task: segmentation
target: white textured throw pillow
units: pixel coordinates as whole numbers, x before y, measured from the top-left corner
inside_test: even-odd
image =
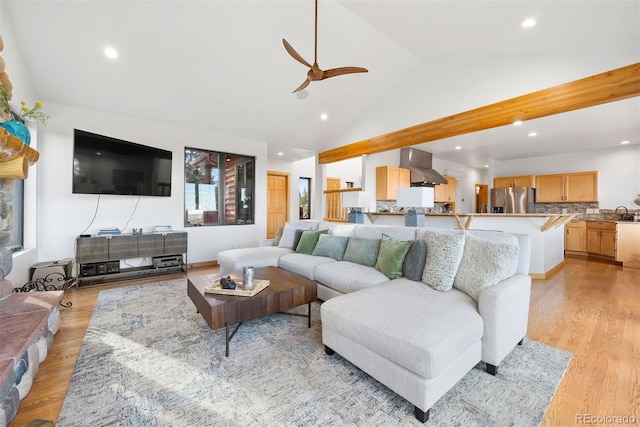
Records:
[[[516,238],[516,243],[497,242],[484,239],[468,234],[466,238],[463,257],[454,281],[454,286],[477,301],[481,291],[497,284],[510,276],[511,267],[518,257],[519,249]]]
[[[277,247],[283,248],[294,249],[293,245],[295,238],[295,234],[296,230],[302,230],[307,231],[311,229],[311,227],[307,225],[296,224],[287,222],[285,224],[281,239]]]
[[[448,291],[452,289],[457,270],[462,258],[465,242],[465,236],[463,230],[434,229],[432,228],[424,232],[423,240],[425,240],[427,246],[425,266],[422,277],[422,282],[439,291]]]

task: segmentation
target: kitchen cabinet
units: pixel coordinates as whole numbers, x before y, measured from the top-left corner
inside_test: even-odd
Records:
[[[616,257],[616,223],[610,222],[606,222],[588,221],[587,224],[586,244],[588,253],[597,254],[612,257]]]
[[[630,222],[628,223],[617,223],[616,256],[616,261],[622,262],[624,267],[640,268],[640,223],[635,222],[635,223]]]
[[[565,229],[565,250],[568,251],[582,252],[586,252],[586,234],[587,230],[586,225],[586,221],[582,221],[574,220],[566,224]]]
[[[597,191],[598,171],[589,171],[587,172],[580,172],[560,174],[542,175],[535,176],[536,202],[542,203],[565,202],[597,202]]]
[[[493,183],[493,188],[510,187],[518,187],[522,186],[529,187],[535,187],[535,181],[533,175],[525,175],[523,176],[516,176],[502,177],[494,178]]]
[[[452,206],[452,212],[456,211],[455,210],[456,192],[456,178],[452,176],[443,176],[447,180],[447,184],[436,185],[434,189],[434,194],[435,202],[446,203],[450,203]]]
[[[376,200],[397,200],[397,188],[410,188],[410,170],[408,169],[390,166],[382,166],[376,168]]]

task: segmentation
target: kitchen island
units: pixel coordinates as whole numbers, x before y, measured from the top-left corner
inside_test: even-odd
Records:
[[[532,242],[531,249],[532,253],[530,271],[530,276],[535,279],[543,279],[562,266],[564,262],[564,225],[575,217],[575,214],[521,214],[437,213],[425,213],[425,227],[450,228],[485,230],[496,230],[513,233],[527,234],[531,236]],[[383,225],[404,225],[404,213],[371,212],[366,214],[368,222]]]

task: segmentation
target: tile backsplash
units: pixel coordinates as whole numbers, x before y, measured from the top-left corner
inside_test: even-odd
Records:
[[[577,219],[601,221],[607,221],[620,220],[622,214],[627,213],[623,208],[618,209],[618,213],[616,214],[614,209],[599,209],[599,202],[586,202],[582,203],[536,203],[536,213],[555,214],[560,214],[564,213],[573,214],[578,214]],[[640,213],[640,209],[627,208],[629,214]]]

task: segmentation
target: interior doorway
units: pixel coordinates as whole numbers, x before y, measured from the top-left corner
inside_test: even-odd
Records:
[[[289,200],[290,188],[289,184],[290,178],[290,174],[286,172],[268,171],[267,178],[267,223],[266,238],[274,238],[278,227],[284,226],[285,222],[289,220]]]
[[[488,213],[488,184],[475,184],[475,213]]]

